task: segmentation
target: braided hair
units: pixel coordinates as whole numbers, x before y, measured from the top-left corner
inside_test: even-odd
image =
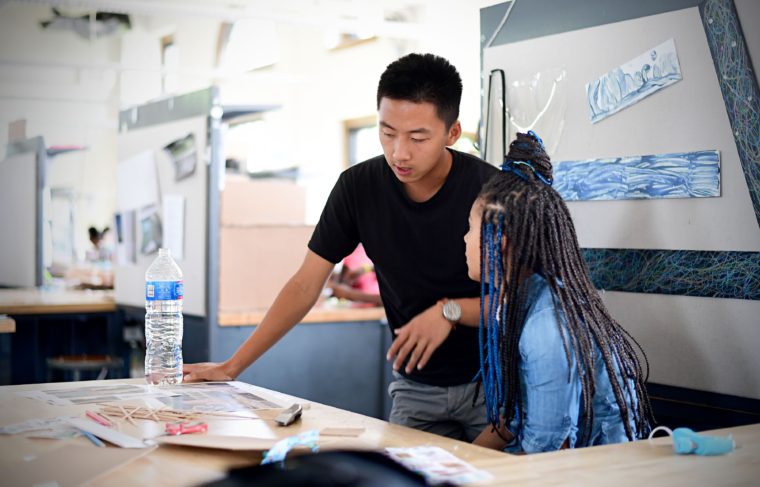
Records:
[[[504,407],[504,424],[508,424],[522,407],[519,376],[519,343],[528,310],[526,275],[537,273],[543,276],[550,288],[568,366],[573,368],[573,358],[581,382],[583,411],[582,437],[588,438],[593,424],[593,401],[596,385],[594,361],[596,348],[600,350],[629,440],[645,435],[654,419],[645,386],[646,379],[636,350],[642,353],[648,374],[648,361],[638,342],[612,318],[591,281],[578,242],[569,211],[561,197],[552,187],[552,165],[540,138],[531,131],[527,134],[519,133],[511,145],[501,171],[484,186],[477,200],[481,210],[481,304],[480,317],[481,379],[485,394],[488,419],[497,431],[500,423],[500,409]]]

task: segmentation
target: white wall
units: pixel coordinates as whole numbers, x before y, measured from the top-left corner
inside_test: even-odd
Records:
[[[119,61],[119,38],[106,38],[90,43],[70,31],[42,30],[38,21],[51,18],[50,8],[12,2],[0,7],[0,157],[4,156],[9,122],[19,119],[27,119],[26,136],[42,135],[47,145],[83,145],[90,148],[86,151],[69,154],[51,159],[48,175],[50,187],[70,186],[78,190],[76,234],[79,253],[83,254],[88,245],[87,226],[94,225],[100,227],[110,224],[114,207],[115,139],[118,105],[112,97],[116,82],[115,70],[87,69],[91,65],[107,66]]]

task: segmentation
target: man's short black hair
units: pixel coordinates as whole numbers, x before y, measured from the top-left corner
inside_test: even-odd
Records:
[[[458,118],[462,91],[462,83],[461,78],[456,68],[443,58],[432,54],[419,54],[413,53],[400,58],[387,66],[385,72],[381,75],[377,92],[377,105],[379,110],[381,99],[385,97],[393,99],[410,101],[415,103],[430,102],[436,107],[439,118],[450,128]]]

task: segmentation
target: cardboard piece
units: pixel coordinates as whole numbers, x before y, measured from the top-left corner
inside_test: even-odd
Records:
[[[321,436],[329,436],[352,437],[357,437],[364,433],[365,428],[360,427],[356,428],[346,427],[326,427],[321,430],[320,433]]]
[[[230,226],[303,224],[305,220],[306,206],[306,189],[289,180],[273,179],[252,180],[246,176],[237,176],[225,175],[225,188],[221,195],[221,226]]]
[[[220,295],[219,306],[221,311],[242,311],[266,309],[271,305],[279,291],[300,266],[307,252],[307,244],[315,228],[311,225],[283,226],[225,227],[221,228],[220,253]]]
[[[190,434],[192,435],[169,436],[161,437],[154,439],[158,444],[163,445],[185,446],[189,447],[218,449],[236,451],[266,451],[273,447],[279,440],[278,438],[262,438],[235,436],[209,435],[202,435]]]
[[[24,460],[0,464],[0,476],[3,480],[3,485],[56,485],[62,487],[81,485],[132,461],[148,453],[154,449],[144,449],[100,448],[92,446],[81,446],[70,444],[66,444],[59,448],[32,455],[28,455]],[[70,468],[75,464],[77,468]]]

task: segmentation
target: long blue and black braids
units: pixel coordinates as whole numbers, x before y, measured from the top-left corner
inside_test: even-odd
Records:
[[[552,187],[552,165],[541,140],[534,132],[518,133],[507,154],[501,172],[485,185],[478,198],[481,208],[481,239],[480,378],[484,390],[488,420],[498,432],[502,419],[507,426],[522,408],[519,374],[519,342],[528,309],[526,277],[533,273],[540,273],[549,285],[554,303],[568,366],[577,368],[582,388],[582,438],[590,435],[593,422],[593,400],[596,383],[594,360],[597,346],[601,352],[629,439],[640,438],[647,434],[654,420],[645,386],[649,368],[646,356],[637,341],[612,318],[591,281],[578,242],[570,214],[560,195]],[[641,366],[637,352],[641,353],[646,365],[646,375]]]

